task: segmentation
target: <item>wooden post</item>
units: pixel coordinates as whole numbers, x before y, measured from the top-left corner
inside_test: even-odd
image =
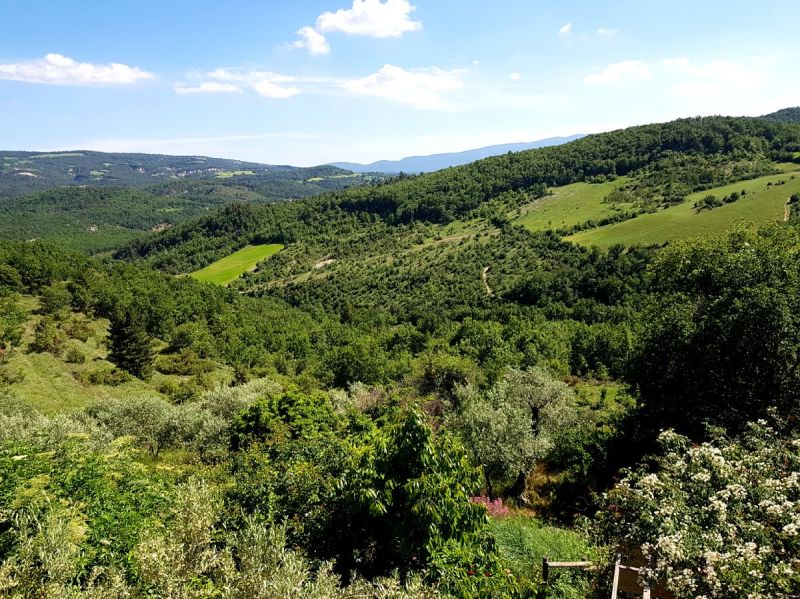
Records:
[[[642,599],[651,599],[651,593],[650,588],[649,586],[645,586],[643,590],[643,592]]]
[[[620,557],[618,554],[615,564],[613,579],[612,588],[612,594],[611,599],[618,599],[618,592],[620,569]]]
[[[542,573],[543,583],[547,584],[549,576],[549,561],[547,556],[544,556],[542,563]]]

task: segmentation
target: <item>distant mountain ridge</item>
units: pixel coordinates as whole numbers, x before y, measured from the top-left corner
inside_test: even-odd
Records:
[[[454,166],[464,165],[485,158],[504,154],[510,152],[516,152],[563,144],[585,137],[582,133],[569,136],[548,138],[531,142],[524,142],[494,145],[457,152],[435,154],[423,156],[412,156],[397,160],[382,160],[367,164],[340,162],[329,163],[333,166],[359,173],[373,172],[384,173],[415,173],[430,172]]]

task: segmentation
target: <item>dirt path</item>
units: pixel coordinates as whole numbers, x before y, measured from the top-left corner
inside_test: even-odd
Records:
[[[488,272],[491,267],[487,266],[482,269],[482,278],[483,284],[486,290],[486,292],[489,297],[493,297],[494,293],[488,283]]]
[[[788,199],[784,205],[784,222],[788,222],[790,220],[791,210],[790,204],[792,199]]]

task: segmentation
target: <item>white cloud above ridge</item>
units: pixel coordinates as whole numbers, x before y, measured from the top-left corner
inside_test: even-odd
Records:
[[[584,82],[590,84],[598,84],[615,82],[634,79],[635,80],[643,80],[651,77],[651,70],[649,66],[640,60],[629,60],[621,62],[610,64],[603,68],[597,72],[589,74],[583,77]]]
[[[422,30],[422,22],[411,20],[410,15],[416,8],[407,0],[353,0],[351,8],[325,12],[319,15],[314,26],[304,26],[296,32],[299,37],[291,46],[297,48],[304,48],[312,55],[324,55],[330,53],[330,46],[324,34],[329,33],[344,33],[348,35],[382,38],[401,38],[405,33]]]
[[[297,83],[298,78],[267,71],[226,69],[222,68],[204,74],[199,77],[204,80],[194,87],[181,83],[176,84],[174,88],[176,93],[181,94],[204,93],[218,93],[243,91],[243,87],[250,88],[263,97],[274,99],[284,99],[299,95],[302,91],[295,85],[287,85]]]
[[[617,29],[600,27],[596,29],[596,33],[599,35],[604,36],[611,36],[615,35],[618,31]]]
[[[300,38],[293,43],[291,47],[300,48],[305,48],[311,56],[325,55],[330,53],[330,45],[324,35],[323,35],[310,26],[304,26],[296,32]]]
[[[316,28],[318,32],[340,32],[350,35],[358,35],[379,38],[399,38],[405,33],[422,29],[422,22],[410,20],[410,13],[416,9],[408,0],[354,0],[351,9],[341,9],[334,12],[326,12],[317,17]]]
[[[192,94],[215,93],[241,93],[242,89],[239,87],[230,83],[224,83],[217,81],[205,81],[196,86],[188,86],[184,84],[176,84],[174,87],[175,92],[179,94]]]
[[[573,27],[572,22],[568,22],[559,29],[558,35],[563,37],[569,35],[571,32]]]
[[[509,78],[512,81],[517,81],[521,80],[521,74],[518,72],[514,72],[510,73]]]
[[[468,71],[461,69],[444,70],[436,67],[420,69],[406,69],[387,63],[377,72],[362,78],[345,81],[341,84],[341,88],[356,95],[377,97],[425,109],[442,109],[446,107],[444,97],[446,93],[463,88],[463,79]]]
[[[58,53],[50,53],[39,59],[28,60],[15,63],[8,63],[0,64],[0,80],[6,80],[55,85],[78,86],[86,86],[129,85],[144,80],[155,79],[154,74],[138,68],[119,63],[99,64],[80,62]]]

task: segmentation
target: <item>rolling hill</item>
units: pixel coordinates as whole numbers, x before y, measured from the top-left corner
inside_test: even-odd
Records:
[[[417,173],[430,172],[454,166],[459,166],[485,158],[504,154],[563,144],[585,137],[579,134],[563,137],[556,137],[530,142],[524,142],[495,145],[458,152],[436,154],[424,156],[412,156],[397,160],[382,160],[367,164],[343,162],[332,163],[332,165],[355,172],[408,173]]]
[[[298,199],[381,180],[381,176],[356,174],[329,166],[309,168],[269,167],[260,172],[248,171],[248,175],[239,172],[211,170],[211,178],[196,178],[192,175],[160,183],[141,184],[154,174],[141,173],[124,179],[128,186],[113,185],[103,179],[83,185],[76,182],[18,196],[8,197],[0,203],[0,238],[22,240],[38,239],[57,242],[72,249],[91,251],[101,251],[115,248],[130,241],[168,229],[179,223],[201,216],[233,202],[263,204]],[[53,168],[49,175],[42,175],[42,181],[62,178],[63,171]],[[19,192],[19,188],[4,188],[0,182],[0,189],[11,194]]]
[[[31,152],[0,151],[0,200],[61,186],[81,186],[104,187],[139,186],[172,181],[184,182],[201,179],[209,179],[239,181],[251,177],[255,180],[283,181],[305,181],[309,179],[339,176],[347,177],[353,173],[329,166],[306,168],[279,166],[200,156],[177,156],[150,154],[132,154],[79,151],[40,153]]]

